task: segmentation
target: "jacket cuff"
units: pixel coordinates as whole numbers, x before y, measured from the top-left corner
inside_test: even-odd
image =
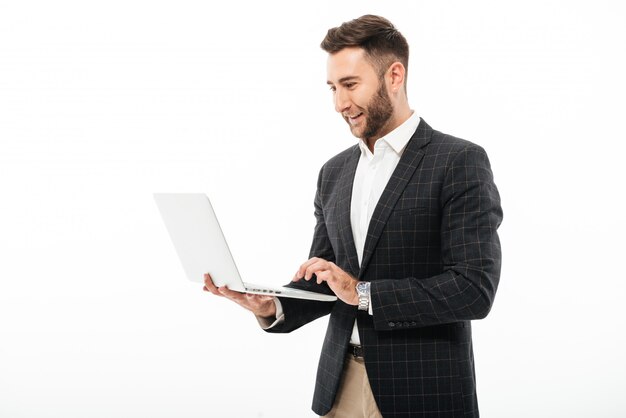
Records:
[[[271,317],[264,317],[256,316],[258,322],[261,327],[265,330],[272,328],[284,322],[285,318],[281,302],[278,298],[274,297],[274,301],[276,308],[276,313],[275,318]]]

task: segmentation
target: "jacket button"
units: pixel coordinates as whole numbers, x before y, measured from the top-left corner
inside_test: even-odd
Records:
[[[394,322],[390,322],[388,323],[389,327],[394,327],[396,324]]]

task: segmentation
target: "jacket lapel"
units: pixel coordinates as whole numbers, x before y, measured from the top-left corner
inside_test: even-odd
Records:
[[[345,246],[349,267],[352,274],[356,274],[359,270],[358,259],[351,226],[351,202],[352,192],[355,174],[360,155],[360,150],[358,146],[355,146],[352,152],[342,170],[338,186],[339,194],[336,206],[338,217],[338,226],[340,236]]]
[[[360,278],[366,269],[388,219],[394,207],[416,169],[424,154],[422,147],[429,142],[432,134],[432,129],[422,118],[416,131],[408,142],[399,162],[386,186],[374,211],[368,229],[366,240],[364,247],[363,258],[359,273]],[[354,172],[351,178],[354,179]],[[352,239],[353,248],[354,243]]]

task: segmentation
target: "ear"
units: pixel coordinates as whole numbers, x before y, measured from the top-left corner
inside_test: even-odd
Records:
[[[405,81],[406,70],[404,66],[401,62],[397,61],[391,64],[387,72],[387,79],[389,83],[388,88],[392,93],[396,93],[402,89],[404,85]]]

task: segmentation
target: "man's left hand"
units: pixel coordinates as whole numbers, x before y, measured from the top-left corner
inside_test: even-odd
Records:
[[[304,279],[308,281],[315,275],[319,284],[326,282],[340,300],[350,305],[358,305],[358,295],[356,291],[356,286],[358,280],[331,262],[320,258],[314,257],[302,264],[291,281],[295,282]]]

